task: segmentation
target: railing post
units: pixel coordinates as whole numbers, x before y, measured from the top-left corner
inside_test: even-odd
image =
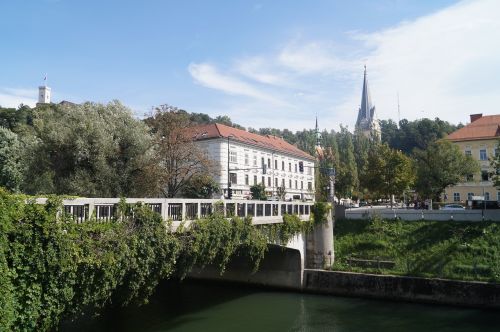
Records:
[[[201,219],[201,204],[202,204],[201,202],[197,202],[197,219]]]
[[[164,221],[168,220],[168,204],[166,199],[164,199],[161,205],[161,215]]]
[[[186,202],[184,201],[180,204],[182,204],[182,214],[181,221],[185,221],[186,219]]]

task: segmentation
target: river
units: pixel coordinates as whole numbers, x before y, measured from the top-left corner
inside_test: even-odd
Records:
[[[201,331],[205,332],[216,331],[256,332],[275,331],[382,331],[386,332],[399,331],[458,331],[500,331],[500,312],[432,305],[426,305],[296,293],[292,292],[274,291],[232,284],[185,281],[179,284],[175,282],[164,282],[158,289],[149,304],[138,308],[133,306],[107,312],[97,319],[82,319],[76,322],[62,324],[60,328],[64,331],[157,331]]]

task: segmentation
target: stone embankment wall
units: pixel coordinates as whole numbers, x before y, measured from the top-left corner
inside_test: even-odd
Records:
[[[406,301],[443,304],[500,309],[500,284],[477,282],[472,282],[438,279],[412,277],[377,275],[346,272],[341,272],[318,270],[305,270],[303,290],[309,292],[346,296],[351,296]]]
[[[500,221],[500,209],[494,210],[459,210],[455,211],[451,210],[422,210],[404,209],[355,208],[345,210],[345,215],[340,214],[339,218],[345,217],[347,219],[366,219],[378,216],[384,219],[395,219],[397,218],[410,221],[415,220],[421,220],[444,221],[450,220],[459,221],[477,221],[477,222],[485,220]]]

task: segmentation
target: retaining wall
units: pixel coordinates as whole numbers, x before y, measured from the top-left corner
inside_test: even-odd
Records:
[[[473,282],[412,277],[379,275],[318,270],[304,270],[304,283],[303,290],[309,292],[347,296],[352,296],[405,301],[443,304],[476,307],[500,309],[500,284],[480,282]]]
[[[445,210],[418,210],[396,209],[364,209],[353,209],[345,210],[345,219],[367,219],[377,215],[384,219],[393,219],[398,218],[409,221],[416,220],[422,220],[445,221],[449,220],[460,221],[481,221],[483,220],[500,221],[500,209],[492,210],[465,210],[461,211]]]

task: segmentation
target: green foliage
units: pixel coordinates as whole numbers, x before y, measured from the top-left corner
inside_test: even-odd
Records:
[[[78,224],[62,215],[57,219],[61,201],[59,197],[50,198],[45,206],[25,202],[23,197],[10,195],[0,191],[0,225],[1,229],[0,246],[0,299],[1,305],[0,324],[1,330],[52,330],[61,318],[95,311],[107,304],[122,305],[135,301],[141,303],[145,301],[160,279],[167,277],[173,272],[175,261],[179,251],[179,240],[171,233],[166,231],[166,225],[160,216],[141,206],[134,206],[132,212],[121,220],[102,223],[91,221]]]
[[[341,131],[339,134],[338,145],[339,143],[339,167],[337,170],[336,191],[339,197],[350,197],[358,190],[359,184],[358,171],[356,161],[354,155],[354,148],[352,140],[352,134],[345,127],[341,127]]]
[[[188,198],[212,198],[213,195],[220,191],[220,188],[218,184],[212,177],[205,174],[206,175],[197,175],[190,178],[185,185],[183,189],[183,197]]]
[[[123,197],[120,201],[115,218],[104,223],[91,218],[83,223],[76,223],[61,211],[62,197],[52,195],[44,205],[36,204],[23,196],[10,194],[0,187],[0,330],[53,330],[61,319],[70,319],[77,316],[95,314],[107,306],[120,306],[132,303],[142,304],[146,302],[160,280],[176,275],[183,277],[196,265],[201,267],[212,263],[223,273],[230,259],[237,254],[250,256],[256,270],[265,254],[269,242],[285,244],[295,235],[312,227],[312,222],[302,222],[296,215],[285,215],[281,224],[253,226],[250,219],[225,218],[219,211],[206,218],[192,222],[189,228],[173,233],[171,227],[149,208],[140,204],[128,204]]]
[[[250,191],[252,196],[252,199],[257,200],[266,200],[267,198],[265,191],[265,185],[260,183],[259,184],[255,184],[250,187]]]
[[[325,224],[328,220],[328,213],[330,213],[331,208],[331,204],[329,204],[325,202],[316,202],[311,208],[314,224],[317,225]]]
[[[374,273],[394,274],[429,277],[500,282],[500,224],[491,222],[450,222],[385,220],[377,217],[370,220],[337,220],[335,224],[335,247],[336,261],[334,269]],[[349,265],[349,258],[394,261],[394,268],[358,267]]]
[[[420,195],[425,198],[431,198],[438,202],[441,194],[447,186],[455,185],[461,181],[469,174],[473,174],[479,171],[479,164],[470,156],[464,155],[460,150],[458,146],[446,140],[442,140],[431,144],[425,151],[415,150],[417,176],[415,184],[415,188]]]
[[[412,160],[400,151],[389,148],[387,144],[379,144],[373,146],[368,154],[367,165],[362,183],[364,187],[368,189],[375,198],[384,197],[389,199],[392,194],[399,195],[413,184],[415,178]]]
[[[429,145],[437,140],[444,138],[448,134],[464,126],[460,124],[457,126],[436,118],[433,120],[425,118],[412,121],[404,119],[399,122],[399,129],[398,124],[391,120],[380,120],[382,136],[382,142],[387,143],[392,149],[400,150],[407,155],[411,154],[414,149],[425,150]]]
[[[139,185],[144,174],[144,169],[151,155],[150,146],[151,139],[145,124],[135,119],[129,109],[115,101],[106,105],[90,103],[79,105],[69,104],[38,107],[33,114],[33,133],[27,133],[24,137],[27,169],[25,175],[26,180],[23,186],[23,192],[34,194],[46,193],[65,194],[93,197],[139,196],[143,194]]]
[[[14,191],[18,191],[23,177],[23,167],[21,158],[22,154],[22,147],[17,135],[8,129],[0,126],[0,186],[3,186],[8,189]]]

